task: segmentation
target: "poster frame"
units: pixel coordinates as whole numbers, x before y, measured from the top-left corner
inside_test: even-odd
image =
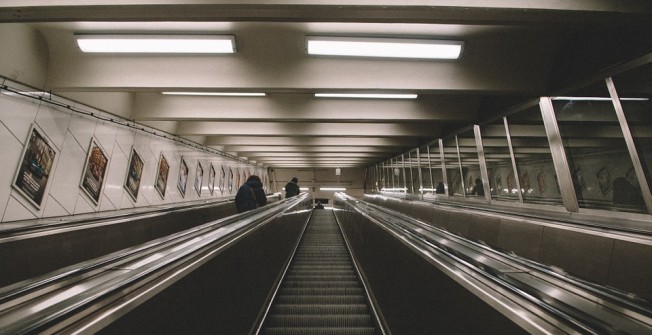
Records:
[[[137,200],[140,188],[140,184],[144,168],[144,162],[142,158],[138,153],[135,148],[132,147],[129,160],[128,162],[127,171],[124,183],[124,187],[126,191],[132,199],[136,202]],[[140,162],[140,171],[134,171],[133,176],[132,175],[132,168],[133,164],[136,160]],[[137,176],[137,185],[134,191],[129,185],[129,179],[135,179]]]
[[[201,190],[203,179],[203,168],[200,161],[198,160],[197,162],[196,169],[194,187],[196,191],[198,196],[201,197]]]
[[[169,175],[169,164],[162,152],[161,152],[158,164],[155,182],[154,186],[161,198],[164,200],[167,187],[167,183]],[[166,169],[165,170],[165,175],[162,174],[162,168]]]
[[[48,193],[50,184],[50,178],[54,172],[58,158],[59,152],[51,143],[52,142],[47,136],[43,130],[34,123],[32,123],[25,142],[21,155],[21,159],[18,163],[12,182],[12,188],[14,189],[32,205],[40,211],[43,200]],[[34,138],[32,134],[36,134],[41,140],[46,147],[52,154],[51,160],[49,164],[49,168],[42,172],[45,177],[45,181],[41,187],[44,191],[37,196],[39,193],[31,195],[20,186],[26,181],[20,176],[24,176],[28,169],[32,174],[33,172],[27,166],[28,154],[33,152],[32,146]],[[33,168],[43,168],[41,163],[40,165]]]
[[[182,197],[185,198],[186,188],[187,190],[187,185],[189,170],[185,157],[182,156],[180,160],[179,169],[177,188],[179,191]]]
[[[96,206],[99,205],[105,182],[106,182],[106,176],[110,162],[110,158],[95,137],[91,137],[85,162],[80,182],[80,187]],[[104,166],[101,172],[101,176],[102,178],[96,194],[93,194],[92,186],[87,183],[89,173],[94,178],[92,171],[90,171],[91,167],[91,160],[93,156],[92,153],[95,148],[97,148],[105,161]]]

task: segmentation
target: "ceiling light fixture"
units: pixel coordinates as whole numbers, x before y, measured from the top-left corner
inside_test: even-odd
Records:
[[[419,96],[416,94],[369,94],[347,93],[316,93],[314,97],[327,98],[340,98],[363,99],[415,99]]]
[[[581,97],[563,96],[559,96],[557,97],[552,97],[552,100],[560,101],[610,101],[613,99],[606,97]],[[648,98],[621,98],[618,100],[625,101],[647,101],[650,99]]]
[[[315,36],[306,37],[308,54],[315,55],[369,57],[405,58],[426,59],[458,59],[461,54],[464,42],[460,41],[416,39],[378,38],[325,37]]]
[[[252,92],[162,92],[162,94],[167,95],[181,95],[204,96],[228,96],[249,97],[257,97],[266,96],[266,93]]]
[[[104,34],[100,35],[92,34],[75,34],[80,49],[84,52],[99,53],[182,53],[186,54],[195,53],[207,53],[211,54],[220,53],[235,53],[235,37],[231,35],[138,35],[127,34],[113,35]]]

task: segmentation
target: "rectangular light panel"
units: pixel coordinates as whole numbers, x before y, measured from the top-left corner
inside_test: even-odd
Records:
[[[218,53],[235,53],[235,37],[232,35],[131,35],[127,34],[121,35],[93,35],[79,34],[75,36],[80,49],[84,52],[97,53],[184,53],[188,54],[201,53],[213,54]]]
[[[162,92],[162,94],[167,95],[180,95],[203,96],[226,96],[247,97],[259,97],[266,96],[266,93],[248,92]]]
[[[418,95],[416,94],[367,94],[345,93],[316,93],[314,97],[327,98],[340,98],[363,99],[416,99]]]
[[[307,45],[308,53],[313,55],[367,57],[409,58],[420,59],[458,59],[461,54],[463,41],[434,40],[382,38],[360,38],[338,37],[323,37],[309,36],[307,39]]]

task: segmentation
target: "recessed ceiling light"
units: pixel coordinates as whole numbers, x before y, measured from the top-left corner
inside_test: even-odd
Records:
[[[247,92],[162,92],[162,94],[169,95],[182,95],[205,96],[233,96],[252,97],[256,97],[265,96],[267,93]]]
[[[327,37],[311,36],[307,36],[307,45],[308,53],[314,55],[369,57],[405,58],[428,59],[456,59],[460,57],[463,45],[463,41],[412,39],[378,38]]]
[[[419,96],[416,94],[369,94],[347,93],[316,93],[314,97],[327,98],[340,98],[363,99],[415,99]]]
[[[115,35],[103,34],[99,35],[91,34],[76,34],[75,37],[80,48],[83,52],[102,53],[212,53],[235,53],[235,37],[232,35],[137,35],[125,34]]]

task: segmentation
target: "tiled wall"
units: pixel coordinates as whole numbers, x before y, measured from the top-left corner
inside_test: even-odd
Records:
[[[227,187],[222,193],[219,188],[220,170],[223,165],[227,175],[230,167],[243,183],[245,175],[254,173],[264,176],[265,170],[195,147],[162,136],[121,124],[126,120],[117,120],[115,116],[54,96],[42,100],[24,97],[2,89],[0,93],[0,141],[2,156],[0,160],[0,212],[1,222],[53,217],[94,212],[191,201],[203,199],[233,197],[237,189],[236,180],[231,194]],[[44,135],[56,153],[54,162],[40,206],[35,205],[14,186],[16,175],[32,126]],[[108,166],[99,200],[97,204],[80,187],[91,139],[101,147],[108,157]],[[144,162],[138,197],[136,201],[125,191],[124,186],[132,147],[136,150]],[[170,166],[165,197],[161,197],[154,187],[159,158],[162,152]],[[187,185],[184,198],[177,187],[180,161],[183,156],[188,166]],[[200,194],[194,189],[197,163],[202,164],[203,172]],[[217,172],[214,191],[211,196],[208,184],[209,172],[211,163]],[[93,117],[74,111],[81,110],[93,113]],[[49,99],[57,100],[62,105],[49,103]],[[4,81],[13,88],[21,85]]]

